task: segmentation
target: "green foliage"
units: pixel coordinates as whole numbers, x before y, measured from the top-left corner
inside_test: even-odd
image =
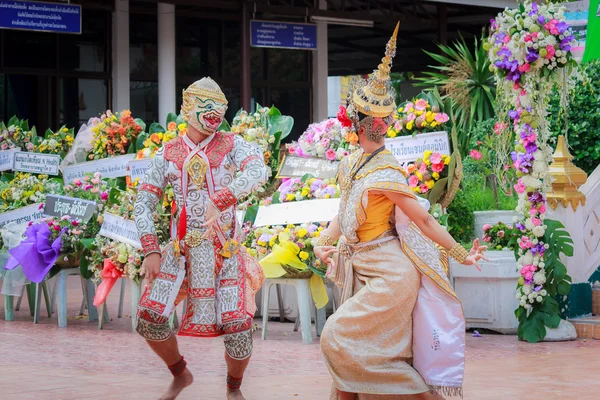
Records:
[[[465,154],[470,141],[469,135],[475,122],[486,120],[494,116],[496,86],[493,74],[490,70],[490,61],[482,45],[483,41],[475,38],[473,51],[466,43],[462,37],[451,45],[438,45],[441,54],[425,52],[439,64],[430,66],[434,71],[424,72],[425,77],[418,78],[418,86],[428,87],[430,90],[437,86],[443,94],[443,100],[451,99],[452,110],[460,133],[459,142],[461,153]]]
[[[496,201],[491,180],[487,178],[485,168],[480,164],[475,162],[468,156],[463,162],[463,167],[464,179],[462,184],[465,195],[468,208],[472,211],[515,210],[517,203],[517,198],[516,193],[506,194],[502,191],[498,191],[498,204]]]
[[[553,220],[544,220],[547,227],[543,241],[549,246],[544,255],[545,261],[546,283],[542,286],[549,294],[543,297],[542,304],[533,306],[529,312],[521,306],[514,312],[519,322],[518,337],[531,343],[536,343],[542,340],[546,334],[546,328],[557,328],[561,319],[560,315],[559,304],[555,297],[569,295],[572,279],[567,273],[566,267],[560,259],[561,255],[569,257],[573,255],[573,241],[561,222]],[[521,280],[517,288],[521,290],[522,285]]]
[[[569,97],[570,101],[568,113],[561,112],[559,90],[554,91],[550,103],[548,116],[553,141],[555,142],[558,135],[566,135],[571,153],[574,157],[574,163],[589,174],[600,164],[600,60],[596,60],[583,64],[578,67],[584,78],[583,82],[578,82],[573,88]]]
[[[456,195],[452,203],[447,207],[448,216],[447,223],[450,231],[455,240],[462,242],[470,242],[474,234],[474,216],[472,210],[468,208],[467,197],[463,190],[459,190]]]

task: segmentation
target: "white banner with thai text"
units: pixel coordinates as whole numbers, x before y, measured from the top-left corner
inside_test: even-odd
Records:
[[[13,170],[23,172],[51,175],[59,175],[59,167],[61,160],[60,155],[25,152],[18,151],[14,155],[14,163]]]
[[[414,162],[418,159],[423,157],[423,153],[427,150],[445,155],[450,155],[450,146],[447,132],[433,132],[429,133],[418,134],[414,136],[403,136],[392,139],[388,137],[385,141],[386,148],[395,156],[399,163],[410,163]]]
[[[295,224],[329,222],[338,214],[340,203],[340,199],[321,199],[317,200],[311,200],[295,202],[291,202],[259,207],[255,221],[254,226],[258,227],[265,226]]]
[[[136,248],[141,249],[141,245],[138,232],[134,221],[125,219],[110,213],[105,212],[103,222],[100,230],[99,235],[121,242],[128,244]]]
[[[146,172],[150,165],[151,159],[147,158],[145,159],[135,160],[129,161],[129,169],[128,174],[133,182],[139,178],[140,184],[144,177]]]
[[[0,213],[0,228],[2,228],[10,223],[14,223],[18,226],[27,224],[30,222],[35,222],[39,220],[44,217],[43,209],[40,204],[36,204],[6,212]]]
[[[3,171],[12,170],[14,165],[14,155],[22,149],[19,148],[14,148],[16,149],[12,149],[0,151],[0,171]]]
[[[135,158],[135,154],[128,154],[121,156],[113,157],[105,159],[81,163],[70,165],[64,168],[63,175],[64,183],[66,185],[72,182],[77,178],[81,179],[88,173],[101,172],[101,178],[113,178],[122,177],[128,175],[128,168],[129,162]]]

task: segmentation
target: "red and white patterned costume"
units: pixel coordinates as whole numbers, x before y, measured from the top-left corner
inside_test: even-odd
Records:
[[[249,356],[252,349],[251,327],[255,309],[254,296],[262,283],[262,272],[255,262],[235,240],[239,231],[235,216],[237,200],[257,189],[266,182],[269,172],[261,157],[251,145],[242,138],[231,133],[217,132],[196,146],[186,135],[168,142],[154,157],[143,181],[135,205],[135,218],[145,255],[161,251],[154,226],[153,214],[167,184],[173,187],[177,209],[172,222],[172,229],[177,232],[178,244],[163,248],[161,270],[151,288],[147,288],[140,301],[137,331],[148,340],[165,340],[170,337],[169,316],[179,302],[187,297],[188,301],[179,335],[209,337],[224,335],[227,352],[233,359],[243,359]],[[222,212],[218,221],[221,240],[217,236],[212,241],[200,239],[205,230],[205,214],[210,201]],[[230,241],[234,245],[230,250]]]

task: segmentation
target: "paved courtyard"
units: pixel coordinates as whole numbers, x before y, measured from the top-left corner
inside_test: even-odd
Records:
[[[0,369],[0,400],[48,399],[157,399],[169,379],[169,373],[139,337],[131,333],[131,323],[128,298],[123,318],[117,318],[118,286],[111,293],[108,303],[111,320],[102,331],[85,317],[77,317],[81,296],[78,280],[73,278],[69,285],[68,328],[58,329],[55,315],[51,320],[43,313],[39,324],[34,325],[25,300],[12,323],[4,321],[4,305],[0,299]],[[561,399],[595,400],[600,398],[600,341],[592,340],[553,344],[546,343],[533,345],[518,342],[514,336],[485,334],[477,338],[467,335],[467,359],[464,391],[466,400],[542,399],[546,400]],[[255,333],[255,352],[243,386],[248,400],[304,399],[327,400],[330,382],[317,340],[312,345],[302,345],[299,333],[293,332],[293,323],[269,322],[269,340],[260,340],[260,330]],[[195,377],[195,383],[182,395],[180,399],[224,399],[225,364],[222,357],[223,347],[220,339],[199,340],[183,337],[179,343]]]

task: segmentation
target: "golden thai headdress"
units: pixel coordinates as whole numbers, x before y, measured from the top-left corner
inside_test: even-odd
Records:
[[[371,74],[367,80],[362,79],[356,80],[352,83],[348,95],[348,111],[355,119],[357,111],[376,118],[386,118],[393,114],[396,108],[395,99],[396,95],[395,91],[391,85],[390,73],[392,64],[392,60],[396,53],[396,40],[399,28],[399,22],[386,46],[386,51],[381,63],[375,71]]]
[[[227,106],[228,102],[224,94],[217,83],[209,77],[205,77],[190,85],[188,88],[183,90],[183,98],[181,112],[185,119],[187,120],[190,112],[194,106],[194,97],[209,98],[224,104]]]

